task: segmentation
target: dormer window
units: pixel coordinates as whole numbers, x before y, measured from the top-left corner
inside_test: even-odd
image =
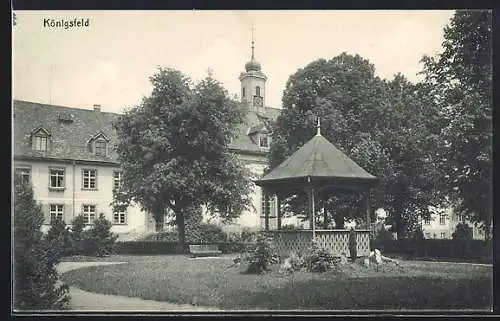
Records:
[[[33,150],[40,151],[46,151],[48,150],[49,142],[49,138],[50,136],[47,130],[43,129],[44,128],[39,128],[32,132],[32,146]]]
[[[38,135],[34,137],[34,149],[40,151],[46,151],[47,149],[47,137],[45,136],[38,136]]]
[[[94,142],[95,146],[94,145],[95,151],[96,156],[106,156],[106,141],[102,140],[99,140]]]
[[[259,135],[259,147],[264,148],[269,148],[270,139],[268,135],[269,134],[262,133],[260,134]]]
[[[109,140],[102,132],[98,132],[98,133],[88,140],[89,151],[93,153],[97,156],[107,156],[107,148]]]

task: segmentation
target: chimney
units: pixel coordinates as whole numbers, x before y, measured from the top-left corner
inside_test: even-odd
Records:
[[[99,104],[95,104],[93,105],[94,111],[99,112],[100,112],[101,108],[101,105]]]

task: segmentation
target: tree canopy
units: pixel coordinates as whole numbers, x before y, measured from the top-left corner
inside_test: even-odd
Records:
[[[240,106],[228,97],[226,89],[210,75],[194,86],[190,79],[177,70],[160,68],[150,79],[153,86],[152,95],[144,98],[141,104],[127,111],[115,124],[118,136],[117,150],[123,171],[123,188],[115,193],[115,206],[127,206],[130,201],[134,201],[141,205],[143,209],[153,214],[157,222],[163,222],[164,215],[172,213],[179,231],[179,244],[184,250],[185,232],[185,219],[197,213],[197,208],[203,206],[211,213],[220,217],[224,221],[230,221],[238,216],[250,203],[250,183],[247,171],[239,162],[236,156],[228,150],[228,146],[244,119],[246,111]]]
[[[274,168],[314,135],[316,116],[321,117],[321,130],[323,135],[363,168],[380,179],[380,183],[372,192],[372,210],[381,207],[389,211],[389,219],[393,221],[396,230],[400,236],[408,232],[408,228],[412,228],[410,222],[414,212],[426,218],[430,215],[428,208],[429,202],[437,201],[434,176],[438,172],[433,164],[437,137],[436,129],[431,125],[438,121],[436,107],[428,97],[428,87],[421,85],[414,85],[398,73],[391,82],[383,80],[376,76],[374,66],[367,60],[358,55],[351,55],[344,53],[329,60],[320,59],[311,63],[290,76],[283,97],[283,110],[277,121],[273,136],[269,159],[270,167]],[[325,213],[325,217],[342,224],[344,218],[356,219],[360,217],[357,210],[359,199],[356,195],[329,195],[324,201],[329,213]],[[297,209],[304,204],[304,196],[300,194],[287,204]]]
[[[444,173],[444,191],[465,215],[470,220],[483,226],[488,234],[492,223],[492,105],[492,15],[490,10],[458,10],[444,31],[443,51],[435,57],[423,57],[425,81],[432,86],[432,96],[441,109],[441,117],[444,123],[440,135],[441,166]]]

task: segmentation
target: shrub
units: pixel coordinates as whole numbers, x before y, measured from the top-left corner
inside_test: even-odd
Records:
[[[452,235],[453,240],[459,250],[459,255],[462,257],[468,257],[471,251],[471,247],[470,243],[472,242],[473,238],[473,230],[468,224],[464,223],[458,223],[456,228]]]
[[[178,241],[171,242],[149,241],[128,241],[126,242],[117,242],[115,245],[115,253],[119,254],[136,255],[154,255],[175,254],[179,254],[178,247]]]
[[[304,258],[304,257],[299,255],[295,253],[292,253],[289,258],[291,266],[293,271],[300,271],[306,268],[307,268],[305,259]]]
[[[227,236],[220,226],[215,224],[209,223],[199,223],[193,226],[186,226],[186,241],[189,243],[205,243],[224,242],[227,240]]]
[[[48,245],[48,249],[50,252],[51,257],[56,259],[71,253],[71,238],[69,230],[66,226],[66,223],[62,219],[58,218],[51,221],[51,226],[45,237],[45,241]],[[58,261],[53,263],[55,264],[59,262]]]
[[[110,231],[112,226],[111,222],[106,219],[103,213],[100,213],[99,217],[95,220],[93,224],[91,229],[85,234],[89,236],[88,237],[92,246],[92,254],[98,256],[103,256],[108,255],[113,253],[116,239],[117,239],[117,235],[115,235]]]
[[[468,224],[464,223],[459,223],[458,225],[457,223],[455,230],[452,234],[453,241],[454,240],[459,240],[468,241],[473,240],[473,230]]]
[[[14,296],[13,301],[15,310],[33,310],[62,309],[66,308],[69,301],[68,286],[57,284],[58,275],[54,265],[61,258],[57,256],[57,251],[49,252],[50,245],[43,238],[41,229],[44,219],[41,207],[35,202],[31,185],[24,182],[16,175],[14,182],[14,272]]]
[[[329,251],[319,246],[316,240],[313,240],[311,244],[311,248],[305,259],[305,263],[308,270],[312,272],[324,272],[333,268],[336,268],[338,263],[338,259],[333,256]]]
[[[196,244],[224,242],[227,241],[227,236],[220,226],[214,224],[208,223],[198,223],[197,225],[191,226],[187,226],[185,231],[186,235],[186,243],[191,244]],[[178,242],[179,236],[177,229],[171,230],[153,234],[146,237],[143,241]]]
[[[423,231],[421,227],[419,226],[412,232],[411,237],[412,235],[411,239],[413,242],[417,242],[421,241],[425,239]]]
[[[177,230],[173,230],[169,231],[165,231],[152,234],[151,234],[147,236],[143,239],[141,241],[147,242],[151,242],[155,241],[160,242],[178,242],[178,234]]]
[[[355,261],[357,257],[357,234],[353,227],[351,227],[349,234],[349,249],[351,261]]]
[[[264,233],[259,235],[256,246],[254,251],[248,255],[249,263],[248,267],[246,272],[250,274],[260,274],[266,271],[270,271],[270,265],[276,261],[276,257],[273,255],[271,245],[272,247],[272,239]]]
[[[80,216],[75,217],[72,222],[72,226],[70,230],[70,251],[72,255],[80,255],[89,254],[91,250],[89,244],[88,240],[86,240],[86,236],[84,232],[85,224],[83,215],[78,215]]]

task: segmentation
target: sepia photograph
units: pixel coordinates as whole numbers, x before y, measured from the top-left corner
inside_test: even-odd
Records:
[[[493,71],[492,9],[450,10],[12,10],[11,294],[11,313],[213,313],[411,313],[491,313],[493,309],[493,185],[492,145]]]

